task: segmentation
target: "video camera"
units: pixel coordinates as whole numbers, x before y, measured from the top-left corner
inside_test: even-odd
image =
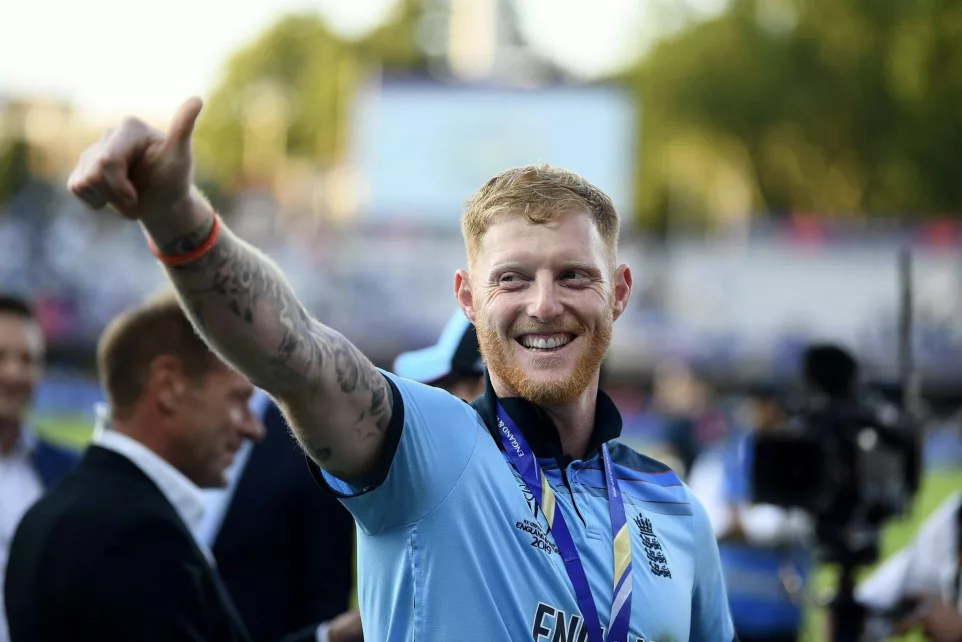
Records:
[[[803,509],[814,518],[817,552],[822,560],[839,565],[838,590],[830,606],[832,614],[832,639],[836,642],[858,642],[865,631],[866,611],[854,598],[855,569],[878,561],[881,529],[887,519],[907,513],[918,490],[921,476],[921,426],[918,397],[918,381],[911,359],[912,288],[910,251],[904,249],[899,257],[900,313],[898,356],[899,376],[897,384],[863,384],[857,359],[836,345],[813,345],[804,353],[801,385],[782,404],[788,418],[787,430],[756,436],[752,462],[753,501]]]
[[[803,386],[782,403],[789,421],[785,430],[756,437],[752,473],[755,502],[801,508],[813,517],[820,554],[824,561],[863,566],[877,561],[879,534],[885,520],[908,513],[920,482],[920,458],[917,426],[905,406],[898,386],[871,385],[861,386],[858,381],[859,366],[855,359],[841,348],[831,345],[814,345],[803,356]]]

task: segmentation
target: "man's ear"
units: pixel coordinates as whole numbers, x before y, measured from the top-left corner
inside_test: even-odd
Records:
[[[175,412],[182,398],[188,391],[188,382],[182,371],[179,360],[170,355],[161,355],[152,360],[148,372],[145,396],[149,398],[153,398],[162,411],[169,414]]]
[[[476,323],[473,293],[471,287],[469,271],[460,268],[456,273],[454,283],[455,294],[461,308],[465,315],[472,323]]]
[[[613,316],[615,320],[625,311],[630,295],[632,283],[632,277],[630,269],[626,264],[622,264],[615,271],[613,282]]]

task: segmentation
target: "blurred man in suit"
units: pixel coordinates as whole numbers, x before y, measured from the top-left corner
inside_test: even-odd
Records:
[[[393,372],[398,376],[443,389],[469,403],[484,393],[484,365],[480,354],[477,333],[474,325],[469,321],[459,307],[444,327],[437,343],[429,347],[404,353],[397,357],[394,364]]]
[[[352,516],[332,494],[318,493],[305,460],[278,406],[264,392],[257,390],[251,402],[252,411],[265,427],[265,438],[259,442],[245,441],[227,472],[228,484],[223,488],[205,490],[207,511],[198,529],[198,538],[213,551],[219,574],[226,585],[254,642],[271,641],[290,631],[303,631],[311,642],[358,642],[363,639],[358,611],[347,612],[353,588],[354,556],[354,525]]]
[[[26,423],[26,413],[42,374],[45,348],[42,332],[31,306],[24,299],[0,294],[0,595],[3,590],[3,581],[10,544],[19,521],[28,508],[76,464],[78,456],[74,453],[51,444],[34,433]],[[0,642],[9,641],[4,609],[0,603]]]
[[[112,428],[98,432],[77,468],[30,509],[19,524],[11,549],[5,596],[12,642],[213,641],[246,642],[250,639],[223,586],[191,532],[203,517],[204,503],[200,487],[223,486],[225,471],[245,439],[261,439],[262,428],[247,406],[254,388],[247,379],[220,361],[198,337],[174,297],[161,297],[120,316],[107,328],[98,347],[98,367],[112,413]]]

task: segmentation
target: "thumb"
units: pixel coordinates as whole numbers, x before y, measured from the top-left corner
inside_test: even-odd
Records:
[[[176,112],[172,120],[168,131],[167,138],[168,145],[174,145],[186,150],[189,150],[192,135],[196,121],[203,107],[203,101],[198,97],[192,97],[183,103]]]

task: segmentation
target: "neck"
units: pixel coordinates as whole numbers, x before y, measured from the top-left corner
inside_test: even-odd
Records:
[[[583,459],[591,439],[594,429],[598,390],[598,375],[596,374],[591,384],[576,398],[564,404],[537,404],[551,419],[557,429],[564,453],[575,459]],[[521,396],[493,373],[489,373],[492,385],[498,397],[517,397]]]
[[[21,422],[17,419],[12,420],[0,419],[0,455],[7,455],[11,453],[20,439],[21,431]]]
[[[173,464],[171,459],[169,446],[159,433],[156,426],[149,426],[135,416],[126,420],[114,420],[108,428],[122,434],[136,441],[147,448],[166,461]]]

